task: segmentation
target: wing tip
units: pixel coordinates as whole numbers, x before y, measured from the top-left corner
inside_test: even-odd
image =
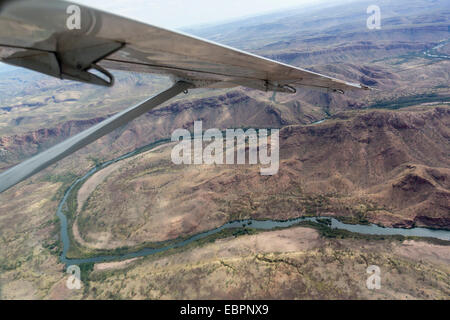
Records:
[[[361,89],[364,90],[369,91],[373,91],[374,89],[374,88],[361,84],[360,85]]]
[[[346,85],[351,87],[353,89],[357,89],[367,91],[371,91],[375,90],[375,89],[369,86],[359,83],[351,83],[347,82]]]

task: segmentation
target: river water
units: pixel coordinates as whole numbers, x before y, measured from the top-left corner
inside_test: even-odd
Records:
[[[386,228],[375,225],[361,225],[347,224],[339,221],[333,218],[325,217],[304,217],[286,221],[264,220],[246,220],[230,222],[212,230],[197,234],[185,240],[175,242],[171,241],[170,244],[156,248],[145,248],[135,252],[128,253],[117,255],[101,255],[94,257],[79,259],[67,259],[67,253],[70,247],[70,243],[69,230],[67,218],[64,212],[68,198],[77,186],[85,181],[95,173],[111,164],[133,156],[139,153],[150,150],[156,144],[152,144],[148,146],[123,155],[113,160],[104,163],[92,169],[82,177],[78,179],[69,187],[59,205],[57,211],[57,215],[61,221],[60,229],[63,246],[63,251],[60,257],[61,262],[67,265],[76,265],[88,263],[95,263],[124,260],[133,258],[146,256],[185,246],[193,242],[218,233],[227,229],[243,229],[246,227],[259,230],[272,230],[278,228],[287,228],[297,224],[303,221],[317,222],[321,219],[327,219],[332,223],[328,226],[334,229],[345,230],[356,233],[368,235],[395,235],[425,237],[433,238],[450,241],[450,231],[421,228],[406,229],[400,228]]]
[[[447,39],[440,41],[440,43],[436,46],[431,49],[424,52],[422,53],[426,56],[431,58],[444,59],[450,59],[450,56],[443,54],[439,53],[438,50],[443,47],[450,43],[450,39]]]

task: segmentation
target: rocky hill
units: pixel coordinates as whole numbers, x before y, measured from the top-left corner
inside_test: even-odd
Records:
[[[421,226],[450,229],[450,156],[450,108],[446,107],[417,108],[401,111],[374,111],[342,113],[321,124],[284,127],[280,133],[280,168],[278,174],[269,177],[260,175],[259,166],[175,166],[170,159],[170,145],[159,152],[149,152],[121,163],[89,180],[90,191],[81,190],[84,199],[77,205],[81,211],[79,224],[81,237],[86,243],[99,248],[112,248],[148,242],[166,240],[210,230],[231,220],[252,218],[259,219],[289,219],[307,215],[337,216],[346,221],[358,223],[375,223],[386,226],[403,227]]]

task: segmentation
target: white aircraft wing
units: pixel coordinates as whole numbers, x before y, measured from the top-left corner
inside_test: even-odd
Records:
[[[103,85],[113,85],[113,77],[106,69],[112,69],[173,75],[176,78],[194,83],[198,87],[231,87],[241,85],[267,91],[295,92],[294,87],[311,87],[343,93],[345,90],[368,89],[365,85],[343,81],[265,58],[185,34],[164,29],[65,1],[45,0],[0,0],[0,59],[7,63],[24,67],[60,78],[76,80]],[[103,76],[90,72],[93,68],[98,70]]]
[[[113,69],[169,75],[174,79],[174,85],[167,90],[119,113],[92,127],[0,174],[0,192],[4,191],[99,138],[161,104],[178,94],[192,88],[207,88],[232,87],[241,85],[261,90],[294,93],[297,87],[309,87],[327,91],[343,93],[347,90],[370,89],[360,84],[346,82],[268,59],[195,37],[142,23],[87,7],[58,0],[0,0],[0,60],[6,63],[34,70],[51,76],[105,86],[112,86],[115,78],[107,69]]]

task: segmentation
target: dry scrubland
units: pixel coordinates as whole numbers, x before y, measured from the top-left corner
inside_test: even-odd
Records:
[[[1,215],[2,239],[1,264],[2,270],[0,278],[2,298],[210,298],[370,298],[448,298],[450,291],[449,264],[450,260],[448,246],[418,241],[392,239],[378,240],[353,237],[342,239],[330,238],[310,228],[300,227],[237,237],[229,236],[211,243],[205,241],[180,250],[124,263],[87,266],[84,290],[70,291],[65,288],[65,277],[62,265],[58,263],[58,224],[54,216],[57,204],[57,194],[69,184],[61,182],[51,182],[44,172],[19,188],[15,188],[1,195],[0,212],[18,212],[13,216]],[[292,212],[292,201],[303,210],[308,207],[319,208],[328,203],[325,197],[301,195],[300,188],[288,188],[297,179],[290,177],[299,168],[292,164],[292,153],[281,149],[282,161],[279,183],[272,195],[258,193],[262,179],[256,169],[245,166],[238,168],[216,166],[202,169],[192,166],[173,167],[168,160],[170,147],[160,147],[155,150],[141,154],[112,166],[89,179],[79,194],[87,202],[79,217],[89,219],[88,228],[81,228],[81,233],[99,232],[99,224],[108,231],[110,239],[122,244],[124,238],[132,244],[141,241],[161,240],[207,229],[234,217],[231,212],[244,216],[260,212],[267,215],[271,212]],[[292,139],[288,149],[292,152],[292,142],[316,132],[338,125],[351,126],[355,114],[351,117],[310,126],[289,127],[282,130],[281,137],[292,130],[300,132],[287,135]],[[382,291],[373,292],[365,289],[366,269],[369,264],[379,264],[384,275]],[[381,115],[401,115],[420,117],[433,115],[441,106],[428,110],[380,111]],[[95,207],[97,197],[103,197],[104,216],[96,214],[86,215],[90,206]],[[235,200],[233,208],[216,200],[219,193],[222,199]],[[133,201],[135,206],[118,206],[115,201]],[[236,200],[249,199],[252,191],[256,197],[255,204]],[[105,192],[120,185],[116,198]],[[182,194],[198,207],[184,206]],[[274,208],[268,212],[265,203],[258,205],[257,201],[268,201]],[[102,247],[105,243],[88,241],[88,245]],[[135,232],[127,239],[128,232],[136,227],[144,232]],[[236,193],[244,184],[248,186],[245,193]],[[134,191],[124,198],[125,191],[128,187]],[[205,207],[210,214],[217,210],[216,214],[204,215]],[[144,221],[144,228],[139,225],[135,221]],[[115,203],[116,210],[107,207]],[[356,118],[367,115],[357,113]],[[236,209],[227,213],[226,208]],[[173,180],[173,172],[179,173]],[[118,222],[101,225],[109,221]]]
[[[449,276],[450,254],[448,247],[412,241],[402,241],[333,240],[320,237],[316,231],[308,228],[297,227],[291,229],[218,240],[214,243],[162,258],[147,258],[132,262],[128,265],[117,270],[94,270],[90,275],[89,287],[85,289],[85,298],[156,299],[348,299],[447,299],[450,292],[450,281]],[[382,289],[374,292],[367,289],[365,283],[367,278],[366,269],[371,263],[380,266],[382,273]]]

